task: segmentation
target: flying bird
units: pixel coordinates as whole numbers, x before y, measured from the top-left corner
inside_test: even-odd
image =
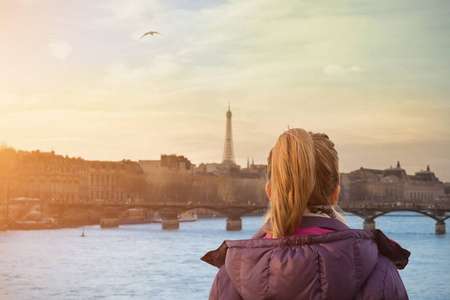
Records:
[[[142,35],[141,40],[144,36],[148,35],[152,35],[153,36],[154,34],[158,34],[162,35],[158,32],[154,31],[149,31],[151,32],[148,32]]]

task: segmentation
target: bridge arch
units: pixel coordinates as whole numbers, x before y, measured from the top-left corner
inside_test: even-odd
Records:
[[[226,207],[228,206],[220,207],[216,207],[204,206],[200,205],[197,207],[210,210],[226,216],[227,217],[226,224],[226,231],[238,231],[242,229],[242,216],[244,216],[255,211],[261,210],[263,208],[256,206],[248,206],[232,207],[234,206]]]
[[[258,210],[267,209],[267,207],[253,204],[239,203],[203,203],[199,202],[195,203],[176,202],[164,203],[138,204],[134,204],[119,206],[119,209],[124,210],[134,208],[141,208],[151,210],[158,213],[161,218],[163,229],[179,229],[179,222],[178,215],[195,209],[206,209],[227,216],[226,230],[231,231],[237,231],[242,229],[242,216],[243,216]]]
[[[379,211],[375,212],[373,216],[367,216],[366,214],[358,212],[350,212],[353,214],[363,219],[369,219],[374,220],[379,217],[392,213],[399,212],[407,211],[408,212],[412,212],[426,216],[438,222],[442,220],[442,222],[449,218],[450,218],[450,215],[440,217],[430,212],[426,211],[420,211],[412,209],[400,209],[402,210],[388,211]]]
[[[445,215],[445,212],[429,210],[425,210],[405,208],[398,208],[393,210],[389,209],[355,209],[347,210],[347,212],[351,213],[363,219],[363,229],[371,230],[375,229],[375,219],[394,212],[411,212],[423,215],[432,219],[436,221],[435,228],[435,234],[446,234],[446,226],[445,222],[450,216],[450,215]]]

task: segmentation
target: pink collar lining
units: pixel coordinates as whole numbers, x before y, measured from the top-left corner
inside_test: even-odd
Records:
[[[291,236],[306,235],[317,235],[325,233],[334,232],[335,232],[335,230],[325,229],[317,227],[308,227],[304,228],[297,228],[291,235]],[[266,234],[263,238],[265,239],[269,238],[273,238],[268,234]]]

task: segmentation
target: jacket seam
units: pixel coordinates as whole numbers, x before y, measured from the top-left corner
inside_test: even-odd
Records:
[[[268,260],[267,269],[268,269],[267,274],[267,286],[264,293],[266,297],[267,298],[269,294],[270,290],[270,265],[272,258],[273,253],[273,249],[272,249],[269,256]]]
[[[316,253],[317,257],[317,262],[318,268],[317,266],[318,271],[318,275],[319,287],[321,299],[325,299],[325,297],[322,284],[322,277],[320,257],[320,252],[314,247],[312,247],[313,251]]]
[[[354,266],[355,276],[356,290],[358,290],[362,287],[361,276],[361,271],[359,266],[361,265],[361,258],[362,260],[361,254],[358,247],[357,248],[358,239],[356,239],[354,238],[352,242],[353,249],[354,255],[354,261],[353,268]]]
[[[383,288],[382,287],[383,294],[383,298],[381,299],[387,299],[386,286],[386,280],[388,272],[389,263],[386,263],[386,265],[384,269],[384,274],[382,282]],[[379,261],[379,258],[378,259]]]
[[[242,294],[241,281],[242,271],[241,273],[242,269],[241,260],[242,255],[241,251],[237,252],[239,253],[238,258],[238,264],[239,268],[238,273],[238,291],[241,296]]]

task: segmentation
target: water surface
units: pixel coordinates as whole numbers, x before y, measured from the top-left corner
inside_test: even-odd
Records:
[[[0,232],[0,299],[181,299],[207,299],[210,287],[217,269],[201,261],[200,257],[209,250],[216,249],[224,239],[234,239],[249,238],[258,230],[262,223],[262,217],[244,217],[243,222],[243,230],[238,232],[229,232],[225,231],[226,222],[225,218],[209,219],[200,219],[195,222],[181,223],[179,230],[163,231],[160,224],[127,225],[111,229],[102,229],[98,226],[84,227],[86,237],[80,237],[82,228],[35,231],[12,231]],[[376,219],[377,227],[381,229],[390,237],[412,252],[409,265],[400,272],[411,299],[450,299],[449,277],[450,271],[449,257],[450,251],[450,241],[449,234],[437,237],[434,233],[435,220],[419,215],[408,213],[398,214],[394,216],[386,216]],[[362,219],[351,215],[346,217],[351,228],[362,228]]]

